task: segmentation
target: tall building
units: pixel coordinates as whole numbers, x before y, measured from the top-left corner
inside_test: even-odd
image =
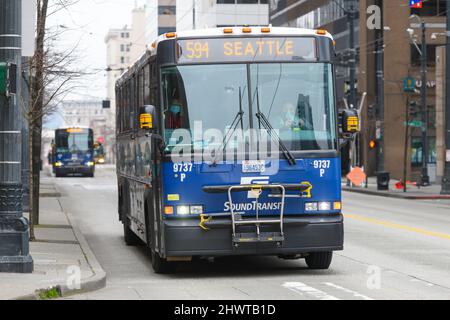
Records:
[[[146,16],[146,12],[145,8],[135,8],[132,12],[132,20],[131,27],[127,26],[116,29],[110,29],[105,37],[105,41],[107,48],[107,81],[106,96],[109,101],[111,106],[107,115],[106,123],[107,128],[105,132],[107,146],[106,147],[107,157],[113,161],[114,146],[115,120],[116,101],[115,94],[115,84],[123,72],[135,62],[145,51],[147,46],[147,42],[145,38]]]
[[[339,104],[343,106],[343,99],[348,95],[349,68],[345,63],[349,50],[349,26],[346,13],[343,9],[352,1],[358,10],[355,23],[355,35],[357,54],[357,86],[359,98],[364,91],[368,93],[363,119],[363,128],[361,146],[361,165],[364,165],[369,174],[373,174],[377,171],[379,150],[368,147],[370,140],[379,138],[380,124],[384,122],[384,169],[390,172],[393,178],[402,179],[406,163],[407,179],[416,181],[419,179],[422,165],[422,134],[420,127],[410,127],[410,134],[406,137],[406,112],[409,102],[415,101],[420,107],[421,101],[420,90],[422,85],[427,86],[428,124],[428,146],[427,159],[431,181],[439,182],[443,172],[443,165],[437,162],[445,158],[442,148],[437,149],[437,141],[442,141],[442,137],[438,136],[437,132],[444,132],[436,127],[437,123],[442,125],[442,121],[436,121],[442,113],[435,107],[442,108],[442,100],[437,105],[436,84],[436,48],[444,44],[446,1],[435,0],[423,1],[423,9],[410,9],[407,0],[305,0],[301,1],[291,0],[272,0],[270,11],[271,23],[276,26],[285,26],[327,29],[335,37],[338,56],[337,85]],[[426,23],[427,61],[427,84],[422,84],[420,64],[421,55],[418,49],[421,45],[420,18]],[[404,82],[407,77],[414,79],[415,87],[413,92],[404,92]],[[384,99],[384,119],[379,118],[378,110]],[[377,68],[383,71],[383,81],[377,80]],[[420,115],[411,123],[420,124]]]
[[[232,26],[255,25],[269,25],[269,7],[268,0],[216,0],[212,1],[208,0],[193,0],[189,1],[183,0],[177,0],[177,30],[181,31],[204,28],[210,28]]]
[[[105,41],[107,48],[107,97],[111,102],[111,113],[115,115],[115,83],[122,73],[130,66],[144,53],[147,44],[144,31],[145,29],[145,8],[135,8],[132,12],[132,22],[131,27],[127,26],[117,29],[110,29],[105,37]],[[111,126],[116,122],[111,119]]]
[[[176,31],[177,0],[146,0],[146,15],[145,32],[145,36],[147,43],[151,43],[160,35],[168,32],[172,32]]]

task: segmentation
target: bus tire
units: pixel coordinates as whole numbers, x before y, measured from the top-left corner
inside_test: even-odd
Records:
[[[164,258],[160,257],[159,252],[158,254],[155,250],[151,249],[151,261],[152,267],[155,273],[160,274],[168,274],[173,272],[174,270],[174,263],[169,262]]]
[[[141,244],[141,240],[135,235],[133,231],[129,228],[128,223],[127,224],[125,220],[123,224],[124,232],[124,240],[126,245],[129,246],[136,246]]]
[[[324,270],[329,269],[332,260],[333,254],[332,250],[331,252],[322,252],[310,253],[305,259],[307,265],[309,269],[316,270]]]

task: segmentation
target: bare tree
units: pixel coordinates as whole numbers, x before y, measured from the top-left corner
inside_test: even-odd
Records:
[[[35,54],[23,68],[28,71],[28,78],[27,82],[30,100],[23,104],[25,108],[24,114],[29,126],[28,150],[30,155],[29,159],[30,231],[30,240],[34,240],[34,226],[39,224],[39,198],[40,180],[42,131],[43,117],[54,112],[62,99],[72,90],[76,87],[77,81],[83,74],[74,68],[77,57],[76,53],[77,43],[74,48],[66,51],[58,52],[56,43],[66,30],[53,30],[47,27],[47,18],[52,15],[62,10],[66,10],[80,0],[37,0],[37,22]]]

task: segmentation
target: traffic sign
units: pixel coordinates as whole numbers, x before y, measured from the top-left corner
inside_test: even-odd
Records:
[[[409,127],[413,127],[420,128],[422,127],[423,123],[422,121],[414,120],[416,121],[411,121],[407,123],[405,121],[404,123],[405,127],[407,124]]]
[[[356,167],[351,170],[351,172],[347,175],[347,179],[349,179],[352,184],[359,187],[360,186],[364,183],[367,177],[365,173],[361,168],[357,167]]]
[[[415,79],[411,77],[406,77],[404,80],[404,92],[414,92],[415,88]]]

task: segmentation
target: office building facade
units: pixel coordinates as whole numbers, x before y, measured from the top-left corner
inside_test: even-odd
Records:
[[[338,0],[272,0],[270,11],[271,23],[276,26],[285,26],[328,29],[335,37],[337,54],[337,85],[338,103],[340,107],[344,106],[344,99],[348,98],[349,68],[346,62],[349,51],[349,27],[346,11],[352,3],[357,9],[354,32],[355,36],[357,59],[357,88],[359,98],[366,91],[367,97],[363,114],[363,125],[361,137],[360,163],[370,175],[380,169],[379,155],[382,151],[384,155],[384,168],[394,179],[403,179],[406,167],[406,179],[415,181],[419,180],[422,164],[422,143],[421,114],[409,118],[409,131],[407,136],[406,125],[408,105],[412,102],[421,105],[420,86],[427,85],[427,120],[428,146],[427,159],[429,175],[432,181],[439,182],[443,172],[443,149],[439,116],[442,116],[442,95],[437,94],[436,89],[439,85],[436,78],[436,62],[440,57],[438,47],[445,44],[445,1],[439,0],[424,1],[422,9],[410,9],[407,0],[362,0],[358,1]],[[420,62],[421,35],[420,20],[424,21],[426,26],[427,58],[427,83],[422,85]],[[406,91],[404,85],[407,78],[413,79],[414,87],[412,92]],[[383,126],[384,148],[380,150],[380,134]],[[380,118],[379,105],[384,105],[384,119]],[[371,140],[377,141],[377,146],[373,149],[368,145]]]

